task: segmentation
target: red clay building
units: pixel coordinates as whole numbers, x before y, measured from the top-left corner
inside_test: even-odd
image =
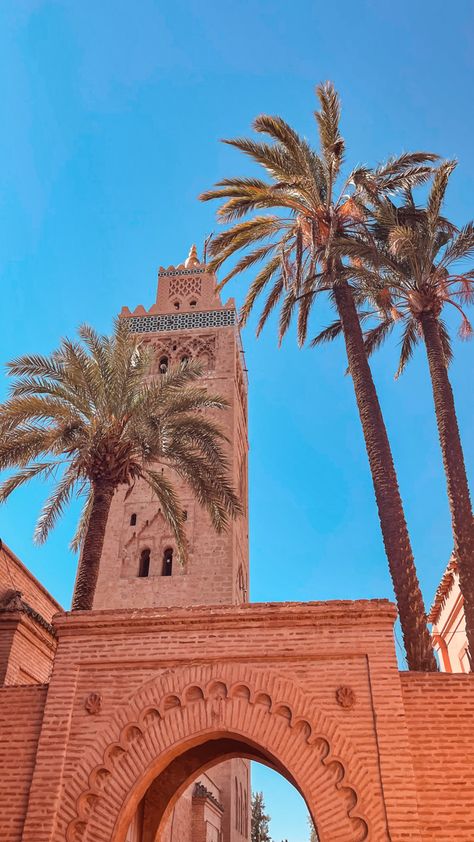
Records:
[[[441,670],[445,672],[464,673],[469,673],[468,646],[464,610],[464,603],[460,588],[456,557],[452,555],[436,593],[428,618],[432,625],[432,634],[434,646],[437,651]]]
[[[248,604],[247,514],[226,535],[216,537],[202,511],[185,490],[191,551],[187,568],[177,566],[173,542],[156,503],[139,485],[127,499],[118,493],[110,516],[94,611],[64,613],[5,547],[7,564],[1,564],[0,661],[4,685],[0,690],[0,840],[7,842],[169,842],[241,840],[248,834],[248,760],[259,760],[280,772],[300,790],[315,821],[321,842],[473,842],[474,830],[474,675],[400,673],[393,641],[394,606],[387,601]],[[185,265],[160,270],[157,303],[149,310],[122,311],[132,328],[156,348],[156,373],[184,357],[199,357],[206,367],[209,385],[230,400],[225,422],[234,477],[243,499],[247,500],[247,440],[245,371],[233,301],[221,305],[214,279],[193,251]]]

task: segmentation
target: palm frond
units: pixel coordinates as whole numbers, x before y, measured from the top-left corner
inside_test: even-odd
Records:
[[[35,477],[42,476],[47,478],[57,469],[57,464],[52,461],[47,463],[37,463],[23,468],[16,473],[8,477],[0,486],[0,504],[7,500],[11,493]]]
[[[416,345],[420,338],[419,330],[417,324],[414,319],[407,319],[404,328],[400,344],[401,348],[398,368],[394,379],[398,379],[403,372],[407,364],[413,355]]]
[[[279,343],[280,345],[290,325],[294,310],[298,303],[298,298],[293,289],[290,289],[285,296],[283,302],[280,313],[279,326]]]
[[[283,278],[281,276],[275,283],[266,301],[261,313],[257,326],[256,335],[259,336],[271,313],[280,299],[284,290]]]
[[[70,549],[74,552],[79,552],[81,549],[89,526],[90,518],[92,512],[93,500],[93,488],[89,485],[86,494],[86,499],[81,512],[75,533],[70,543]]]
[[[268,190],[272,185],[262,179],[245,177],[224,178],[217,182],[215,188],[202,192],[198,198],[202,201],[208,201],[216,199],[229,198],[237,198],[246,195],[251,196],[254,191],[261,192]]]
[[[452,346],[450,337],[448,329],[446,324],[443,319],[438,319],[438,327],[440,338],[447,367],[449,367],[453,357]]]
[[[395,322],[392,317],[382,318],[378,325],[364,333],[364,346],[368,357],[370,357],[375,351],[379,349],[394,327]]]
[[[163,474],[157,472],[149,469],[143,472],[143,477],[156,496],[160,504],[165,520],[172,529],[177,545],[181,560],[185,562],[188,552],[188,546],[184,526],[185,518],[183,509],[172,485]]]
[[[375,178],[384,178],[393,176],[410,169],[415,166],[424,165],[428,163],[434,163],[439,159],[439,155],[427,152],[419,151],[415,152],[403,153],[397,156],[393,156],[379,166],[374,171]]]
[[[428,222],[432,231],[436,230],[441,209],[444,199],[450,176],[457,165],[456,161],[452,160],[443,162],[435,172],[428,198],[427,205],[427,212]]]
[[[297,164],[294,158],[290,155],[282,144],[270,144],[246,138],[237,138],[235,139],[224,140],[225,143],[238,149],[265,168],[270,175],[277,181],[281,180],[293,182],[300,176],[304,176],[304,171],[298,171]]]
[[[245,254],[240,258],[232,270],[225,275],[225,277],[221,279],[218,285],[218,289],[220,290],[233,278],[245,271],[252,266],[272,254],[278,246],[278,243],[270,243]]]
[[[245,326],[257,298],[263,291],[267,285],[281,269],[281,259],[278,254],[270,260],[260,271],[256,276],[250,286],[239,314],[239,320],[241,327]]]
[[[328,171],[329,171],[332,183],[338,175],[344,156],[344,141],[339,131],[340,115],[340,100],[333,83],[328,81],[317,86],[316,92],[320,103],[320,111],[314,113],[318,126],[321,146]]]
[[[286,226],[281,218],[274,216],[258,216],[237,224],[214,238],[209,247],[209,253],[213,259],[208,263],[210,271],[215,271],[235,252],[263,239],[268,239],[277,234]]]
[[[45,542],[50,532],[54,527],[57,521],[64,514],[64,509],[69,503],[74,493],[74,489],[78,481],[76,466],[74,464],[70,464],[48,498],[43,508],[35,528],[33,539],[35,543],[41,544]]]
[[[341,335],[343,329],[341,319],[336,319],[312,339],[310,343],[310,347],[315,347],[321,344],[332,341]]]
[[[474,256],[474,222],[471,221],[461,228],[458,234],[452,237],[446,248],[441,261],[441,265],[447,266],[454,262],[470,258]]]

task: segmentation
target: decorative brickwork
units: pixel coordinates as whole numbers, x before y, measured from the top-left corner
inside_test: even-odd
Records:
[[[164,331],[177,331],[218,327],[226,327],[236,325],[236,314],[235,310],[222,310],[220,311],[195,312],[165,315],[161,316],[158,315],[133,317],[129,319],[130,330],[135,333],[152,333]]]
[[[206,372],[215,369],[217,345],[216,336],[211,333],[200,334],[184,332],[178,336],[164,336],[157,340],[151,340],[150,343],[153,349],[153,354],[155,362],[152,374],[156,375],[160,373],[159,363],[162,358],[166,357],[170,366],[181,364],[184,356],[191,361],[200,363]]]
[[[231,733],[249,756],[260,757],[257,746],[296,782],[305,794],[309,803],[317,803],[317,792],[329,803],[318,806],[324,820],[318,826],[333,841],[362,842],[369,837],[370,798],[366,814],[358,791],[365,793],[366,787],[354,749],[329,718],[311,709],[310,702],[296,685],[273,674],[240,667],[197,667],[174,671],[142,688],[129,705],[117,712],[111,725],[91,750],[87,751],[65,800],[77,804],[77,816],[67,823],[66,842],[123,842],[128,825],[125,801],[127,793],[143,778],[142,789],[144,794],[152,766],[155,779],[163,762],[156,754],[156,745],[165,757],[175,757],[177,749],[183,754],[183,745],[195,745],[195,736],[200,735],[203,743]],[[102,817],[100,831],[93,816],[97,813]]]

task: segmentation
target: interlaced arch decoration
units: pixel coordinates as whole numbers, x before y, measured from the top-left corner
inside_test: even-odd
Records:
[[[169,289],[169,296],[170,298],[177,295],[183,297],[192,294],[200,295],[201,291],[201,279],[197,277],[178,278],[170,280]]]
[[[215,368],[216,354],[216,337],[211,335],[200,335],[194,336],[190,334],[178,339],[171,337],[162,338],[151,343],[153,349],[154,361],[152,369],[153,374],[159,374],[159,360],[163,355],[167,356],[171,365],[176,365],[181,362],[183,355],[187,356],[190,360],[196,360],[202,363],[205,370],[212,370]]]
[[[188,666],[167,671],[141,687],[126,705],[119,709],[110,724],[85,752],[65,790],[56,825],[55,842],[124,842],[127,829],[137,805],[154,779],[191,745],[205,745],[221,736],[232,735],[272,759],[269,765],[279,766],[298,787],[315,819],[321,842],[362,842],[369,839],[388,840],[387,830],[377,786],[334,720],[316,709],[309,698],[295,682],[272,672],[235,664],[209,664]]]

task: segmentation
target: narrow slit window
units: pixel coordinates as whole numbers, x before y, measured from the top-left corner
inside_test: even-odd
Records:
[[[172,576],[173,552],[173,548],[169,548],[164,551],[163,559],[162,576]]]
[[[135,526],[137,522],[137,514],[135,513],[133,513],[130,518],[130,526]]]
[[[150,560],[150,549],[147,548],[142,550],[140,557],[139,566],[138,577],[144,578],[149,576]]]

